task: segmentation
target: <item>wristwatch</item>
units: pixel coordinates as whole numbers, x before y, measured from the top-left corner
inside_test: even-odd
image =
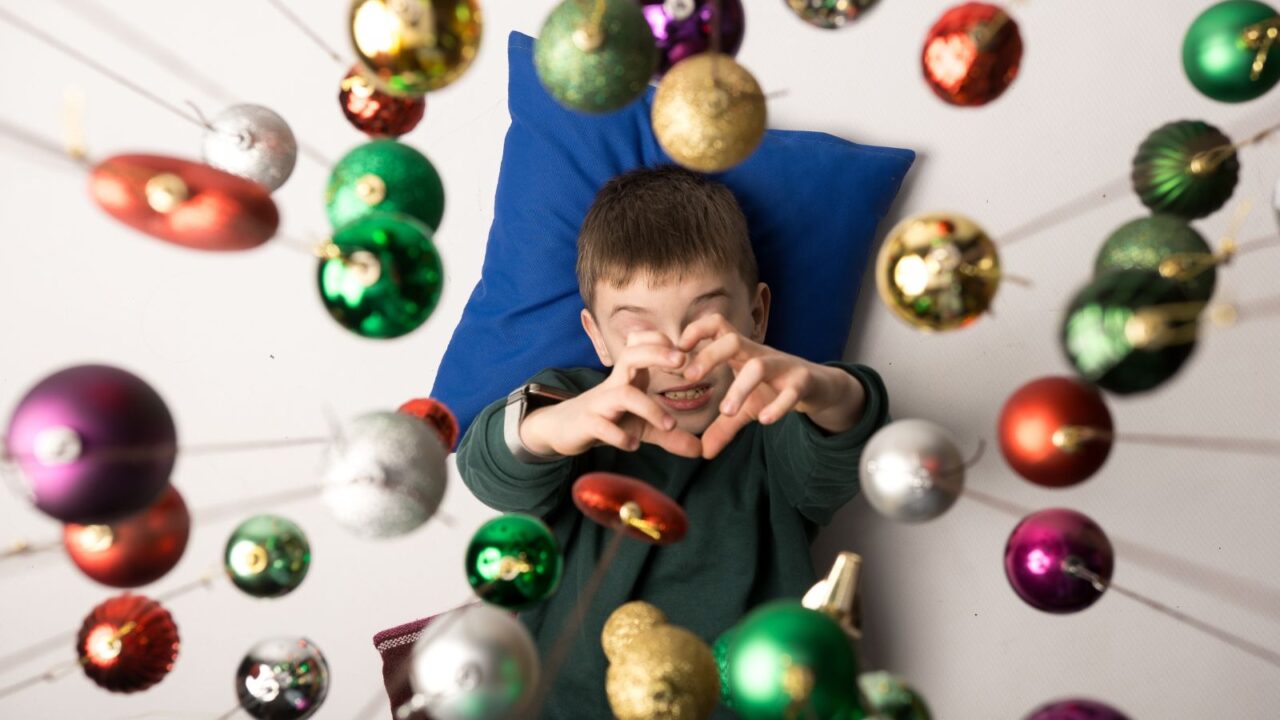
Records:
[[[529,383],[514,390],[508,396],[504,412],[504,436],[507,447],[517,460],[527,463],[548,463],[560,460],[564,457],[558,454],[546,455],[533,452],[526,447],[520,436],[520,426],[526,416],[533,411],[575,397],[575,393],[537,383]]]

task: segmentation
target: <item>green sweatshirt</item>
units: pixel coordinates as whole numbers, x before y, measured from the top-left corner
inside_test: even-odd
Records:
[[[781,597],[799,597],[816,581],[809,548],[815,533],[858,491],[859,454],[872,433],[888,420],[888,396],[878,373],[862,365],[836,364],[860,379],[867,392],[862,420],[846,432],[829,434],[795,411],[770,427],[753,423],[743,428],[719,456],[711,460],[682,458],[645,443],[635,453],[600,446],[578,456],[542,465],[517,461],[505,444],[503,426],[504,398],[480,413],[461,443],[457,459],[462,479],[480,501],[501,512],[524,512],[544,518],[556,534],[566,559],[561,587],[549,600],[520,616],[533,635],[544,662],[613,532],[585,518],[574,506],[569,492],[574,479],[589,471],[610,471],[642,479],[676,500],[687,513],[689,528],[684,540],[668,546],[655,546],[628,538],[624,539],[548,696],[542,717],[548,720],[588,720],[612,717],[604,691],[606,662],[599,638],[605,619],[619,604],[640,599],[659,607],[674,624],[692,631],[710,644],[758,603]],[[531,381],[577,392],[596,386],[606,377],[596,369],[545,370]],[[717,717],[733,717],[722,706]]]

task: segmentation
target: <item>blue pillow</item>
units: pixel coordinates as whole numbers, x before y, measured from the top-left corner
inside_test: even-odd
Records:
[[[541,87],[532,62],[533,38],[514,31],[509,37],[509,108],[511,117],[496,192],[495,213],[481,274],[443,358],[431,395],[452,408],[464,433],[479,411],[546,367],[600,367],[578,318],[582,307],[575,272],[578,229],[598,189],[611,177],[634,168],[671,162],[657,143],[650,126],[651,87],[642,99],[608,115],[587,115],[563,108]],[[892,203],[916,155],[910,150],[859,145],[824,133],[770,130],[751,159],[716,177],[735,193],[748,221],[762,280],[770,285],[773,298],[767,341],[773,347],[818,362],[840,359],[847,340],[860,283],[878,225]]]

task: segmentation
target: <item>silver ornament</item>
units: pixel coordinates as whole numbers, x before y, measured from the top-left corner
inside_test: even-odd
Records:
[[[211,121],[203,139],[202,151],[204,162],[215,168],[259,183],[274,191],[284,184],[295,167],[298,150],[295,137],[286,122],[277,114],[266,107],[249,104],[240,104],[229,107]]]
[[[342,430],[340,437],[329,447],[323,478],[325,503],[339,523],[358,535],[379,538],[402,535],[419,527],[435,514],[443,498],[447,480],[447,451],[437,431],[420,418],[396,412],[376,412],[359,417]]]
[[[860,473],[862,491],[873,508],[886,517],[904,522],[919,522],[934,519],[950,508],[963,489],[965,468],[963,459],[954,441],[944,428],[925,420],[909,419],[890,423],[875,433],[862,451]]]
[[[245,655],[237,671],[236,687],[239,704],[246,713],[260,720],[302,720],[315,714],[326,698],[329,685],[329,671],[326,659],[316,646],[304,638],[272,638],[255,644]]]
[[[1278,180],[1273,194],[1273,210],[1276,214],[1278,219],[1280,219],[1280,180]]]

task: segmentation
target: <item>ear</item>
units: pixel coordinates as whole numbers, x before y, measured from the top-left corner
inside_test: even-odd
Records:
[[[766,283],[760,282],[757,286],[751,309],[753,323],[752,340],[759,343],[763,342],[766,334],[771,300],[771,291]]]
[[[589,309],[584,308],[579,315],[584,330],[590,339],[601,363],[607,367],[612,367],[614,363],[607,347],[604,341],[603,334]]]

